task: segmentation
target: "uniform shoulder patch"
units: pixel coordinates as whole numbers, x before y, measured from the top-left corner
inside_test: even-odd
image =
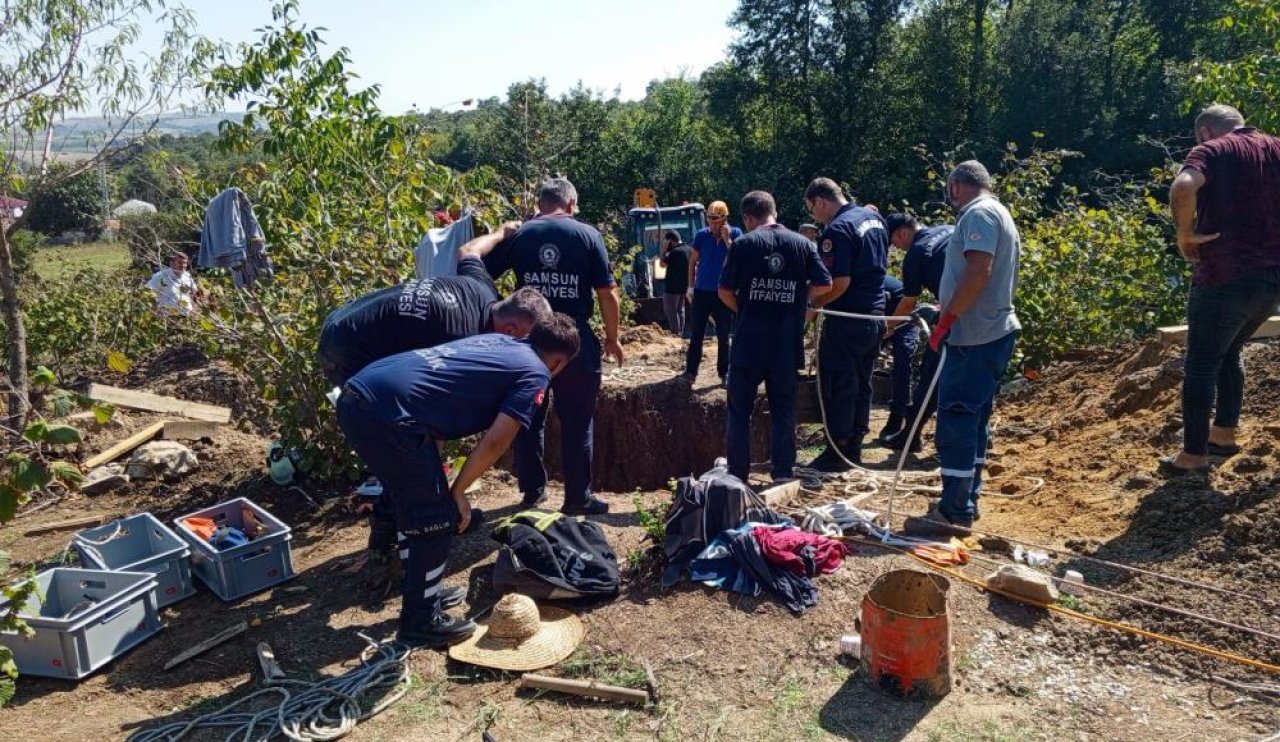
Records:
[[[830,238],[826,238],[822,240],[820,247],[822,252],[826,253],[830,253],[833,249],[833,243]]]

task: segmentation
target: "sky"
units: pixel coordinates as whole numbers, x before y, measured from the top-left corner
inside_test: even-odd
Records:
[[[726,24],[737,0],[644,0],[632,3],[615,0],[472,0],[301,0],[301,17],[308,25],[328,28],[323,37],[331,47],[347,46],[360,81],[382,85],[381,106],[386,113],[403,113],[411,108],[455,110],[464,98],[504,97],[509,84],[531,78],[546,78],[551,93],[558,94],[580,82],[611,95],[618,88],[622,99],[642,98],[648,81],[686,73],[695,76],[724,57],[733,34]],[[271,23],[270,0],[184,0],[197,18],[199,32],[210,38],[236,42],[257,40],[254,30]]]

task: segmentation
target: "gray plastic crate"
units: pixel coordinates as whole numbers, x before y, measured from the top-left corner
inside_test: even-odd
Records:
[[[291,554],[291,529],[262,508],[244,497],[233,500],[185,515],[175,520],[177,534],[190,545],[192,570],[195,576],[224,601],[233,601],[290,579],[294,576]],[[246,544],[219,551],[187,528],[183,521],[192,517],[211,518],[217,526],[230,526],[248,534],[246,527],[246,513],[260,525],[264,532]]]
[[[78,533],[73,542],[83,564],[92,569],[112,571],[149,572],[157,576],[156,600],[158,608],[163,608],[194,594],[195,588],[191,573],[190,549],[186,543],[150,513],[142,513],[115,522]]]
[[[0,643],[12,650],[19,674],[59,678],[79,679],[93,672],[162,629],[155,602],[156,575],[148,572],[114,572],[64,568],[55,568],[35,575],[38,591],[17,612],[36,633],[31,639],[14,632],[0,632]],[[0,601],[0,611],[10,610],[9,603]]]

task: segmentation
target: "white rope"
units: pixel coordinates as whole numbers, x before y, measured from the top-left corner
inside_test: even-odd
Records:
[[[900,316],[892,316],[853,313],[831,310],[823,308],[816,308],[817,312],[826,315],[852,319],[896,321],[904,322],[919,321],[924,322],[920,318],[914,315]],[[928,329],[926,325],[925,330],[927,336]]]
[[[283,736],[296,742],[325,742],[338,739],[353,731],[358,723],[381,712],[404,696],[410,687],[409,659],[413,649],[394,642],[376,642],[363,634],[359,634],[368,644],[361,656],[361,665],[341,675],[313,682],[289,678],[267,681],[267,687],[235,701],[220,709],[185,722],[176,722],[148,730],[140,730],[128,737],[128,742],[178,742],[197,730],[219,728],[230,729],[224,740],[228,742],[264,742]],[[272,704],[257,706],[258,710],[237,710],[253,701],[269,696],[278,697]]]
[[[892,522],[893,504],[898,490],[910,445],[923,420],[928,404],[922,404],[917,411],[893,475],[889,480],[890,484],[888,510],[889,526]],[[817,366],[818,402],[824,433],[830,447],[844,463],[855,471],[871,480],[883,480],[887,475],[869,470],[849,460],[840,449],[832,437],[829,429],[821,385],[821,362]],[[895,317],[837,312],[820,308],[822,314],[858,319],[875,320],[891,319],[917,322],[921,328],[924,339],[927,343],[932,331],[920,316]],[[946,359],[945,345],[941,352],[938,365],[927,389],[927,393],[923,399],[927,401],[934,391]],[[907,490],[941,493],[941,487],[926,487],[922,485],[913,485]],[[815,343],[815,355],[819,355],[821,340],[821,327],[819,327]],[[887,541],[890,534],[887,528],[882,538]],[[940,472],[929,472],[931,477]],[[876,481],[876,493],[880,484]]]

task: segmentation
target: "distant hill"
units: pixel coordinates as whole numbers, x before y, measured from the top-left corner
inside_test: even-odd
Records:
[[[69,118],[55,126],[54,138],[56,145],[64,154],[94,149],[109,129],[108,121],[100,116]],[[226,119],[237,119],[243,114],[235,112],[217,112],[209,114],[190,115],[179,113],[161,115],[153,133],[177,136],[193,136],[206,133],[217,133],[219,123]],[[141,133],[144,127],[139,125],[137,133]]]

